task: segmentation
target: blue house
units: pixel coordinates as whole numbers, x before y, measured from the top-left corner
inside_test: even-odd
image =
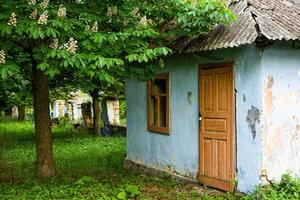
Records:
[[[300,17],[300,2],[296,0],[242,0],[233,2],[230,6],[239,18],[228,27],[218,26],[204,39],[200,40],[196,39],[185,40],[178,44],[177,54],[166,59],[166,66],[163,71],[154,81],[142,82],[131,80],[126,80],[127,118],[127,133],[128,137],[127,154],[124,164],[125,168],[133,169],[158,175],[166,174],[179,179],[199,182],[209,186],[228,191],[237,190],[248,193],[253,191],[256,186],[274,180],[280,180],[282,174],[288,171],[295,176],[300,176]]]

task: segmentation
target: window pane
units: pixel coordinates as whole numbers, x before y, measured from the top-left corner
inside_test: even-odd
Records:
[[[153,82],[155,83],[152,83],[152,87],[151,90],[152,94],[166,94],[166,84],[167,84],[165,79],[158,79]]]
[[[151,122],[151,126],[157,127],[158,114],[157,112],[158,108],[158,104],[157,97],[153,96],[151,96],[151,117],[152,115]]]
[[[166,127],[166,119],[167,121],[166,116],[167,112],[166,101],[166,97],[160,97],[160,127]]]

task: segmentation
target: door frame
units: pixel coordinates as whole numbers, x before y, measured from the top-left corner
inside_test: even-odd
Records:
[[[202,79],[201,73],[203,69],[215,69],[219,68],[230,67],[232,70],[231,78],[232,86],[232,111],[231,109],[232,115],[231,119],[232,121],[231,128],[232,132],[231,139],[231,150],[230,148],[232,158],[231,165],[230,173],[231,175],[231,179],[232,179],[229,185],[229,188],[228,186],[224,184],[220,184],[214,185],[213,183],[208,185],[208,186],[215,187],[215,188],[227,191],[232,192],[235,190],[236,185],[235,181],[236,177],[237,161],[237,157],[236,126],[236,99],[235,78],[235,66],[233,61],[230,62],[216,63],[199,64],[198,71],[198,116],[200,119],[201,101],[201,90],[200,92]],[[200,178],[201,166],[201,132],[201,123],[199,118],[198,120],[198,125],[199,129],[198,134],[198,149],[199,161],[198,176],[198,180],[201,184]],[[207,182],[211,182],[208,179]]]

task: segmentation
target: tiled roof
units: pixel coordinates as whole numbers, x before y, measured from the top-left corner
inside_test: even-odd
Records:
[[[248,0],[250,7],[251,12],[256,16],[256,20],[262,34],[267,38],[271,40],[295,40],[300,39],[300,0]]]
[[[300,40],[300,0],[241,0],[232,2],[230,7],[237,15],[238,19],[229,26],[216,26],[213,31],[204,38],[198,39],[187,40],[178,45],[178,51],[180,52],[193,53],[201,51],[215,50],[217,49],[233,47],[237,47],[241,45],[254,43],[259,36],[263,36],[270,40]]]

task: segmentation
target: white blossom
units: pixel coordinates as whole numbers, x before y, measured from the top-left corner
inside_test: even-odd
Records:
[[[17,23],[16,15],[15,12],[12,12],[9,22],[7,23],[8,25],[16,27]]]
[[[107,16],[111,18],[112,17],[116,15],[117,15],[118,9],[115,5],[114,7],[108,7],[107,12]]]
[[[138,7],[134,8],[131,12],[131,14],[135,17],[140,17],[140,11]]]
[[[85,32],[89,32],[91,30],[90,25],[87,24],[85,27]]]
[[[36,0],[30,0],[28,3],[31,5],[36,5]]]
[[[52,43],[48,46],[53,49],[57,49],[58,47],[58,40],[56,37],[55,39],[53,39]]]
[[[6,62],[6,57],[5,59],[6,55],[5,53],[2,49],[0,52],[0,65],[3,64],[7,63]]]
[[[127,26],[129,23],[129,19],[128,18],[124,18],[123,23],[124,26]]]
[[[45,9],[48,8],[49,4],[50,1],[48,0],[43,0],[42,4],[41,2],[40,5],[41,7]]]
[[[107,15],[109,19],[108,22],[111,23],[112,23],[112,17],[117,15],[118,11],[118,9],[115,5],[114,7],[108,7],[106,15]]]
[[[23,86],[26,86],[30,84],[31,82],[27,80],[23,80],[21,81]]]
[[[36,19],[37,17],[37,10],[35,10],[30,14],[29,18],[30,16],[30,19]]]
[[[59,18],[64,19],[65,18],[67,14],[67,10],[66,7],[65,7],[62,5],[61,4],[57,14]]]
[[[98,32],[98,22],[96,20],[96,23],[95,21],[91,30],[94,32]]]
[[[64,47],[66,50],[67,51],[72,54],[75,54],[78,46],[77,45],[77,41],[75,39],[71,38],[70,38],[68,42],[65,44],[64,43]]]
[[[48,11],[44,11],[40,17],[39,16],[38,24],[45,25],[47,24],[48,19],[49,15],[48,17]]]
[[[145,26],[149,25],[148,24],[148,20],[146,16],[143,16],[140,20],[139,24]]]

